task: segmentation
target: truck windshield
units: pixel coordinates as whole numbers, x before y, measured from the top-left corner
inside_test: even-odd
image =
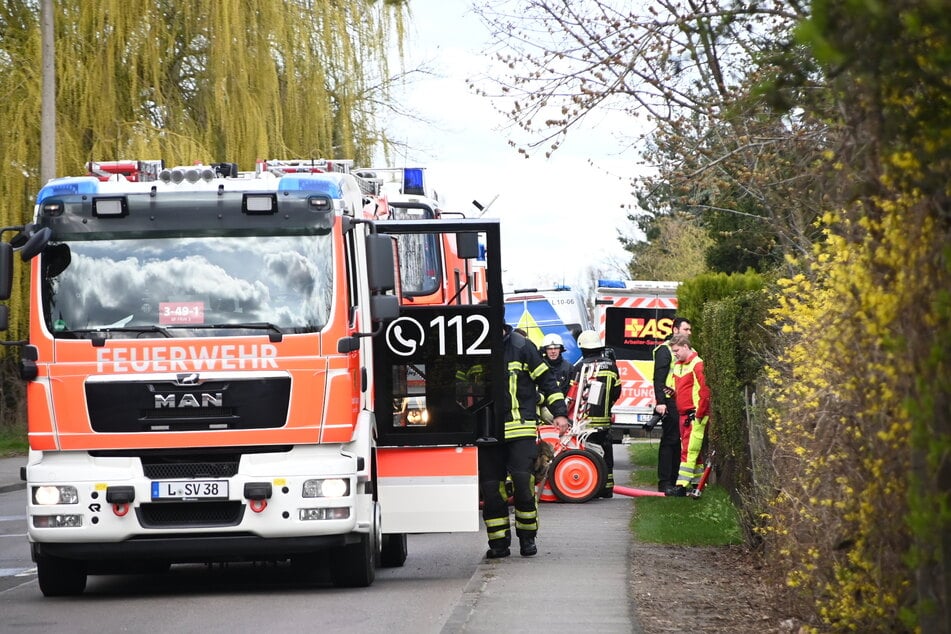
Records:
[[[115,338],[218,336],[275,331],[289,334],[318,331],[327,323],[333,295],[332,243],[329,236],[309,235],[255,237],[221,237],[223,236],[93,240],[50,243],[43,255],[43,307],[48,328],[57,337],[82,338],[104,333]]]

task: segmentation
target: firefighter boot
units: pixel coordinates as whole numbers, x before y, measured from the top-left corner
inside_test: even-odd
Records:
[[[488,549],[485,556],[488,559],[494,559],[508,557],[510,554],[510,549],[507,541],[502,539],[497,540],[490,540]]]
[[[524,557],[530,557],[537,554],[537,548],[534,537],[519,537],[520,545],[520,554]]]

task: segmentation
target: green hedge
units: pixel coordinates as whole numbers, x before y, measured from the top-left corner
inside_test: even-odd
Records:
[[[693,328],[692,342],[705,362],[707,380],[711,391],[712,410],[708,436],[709,447],[716,450],[716,481],[727,490],[740,508],[748,537],[752,537],[752,523],[748,513],[742,511],[744,501],[748,499],[753,483],[753,469],[750,446],[749,411],[755,390],[756,382],[762,371],[762,351],[766,341],[766,332],[763,327],[768,299],[764,278],[753,272],[741,274],[710,274],[691,279],[681,285],[678,293],[679,313],[690,320]]]

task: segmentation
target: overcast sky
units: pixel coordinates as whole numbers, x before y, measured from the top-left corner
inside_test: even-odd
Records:
[[[560,283],[584,287],[589,267],[604,271],[603,277],[619,277],[627,258],[617,239],[618,230],[631,231],[622,204],[631,203],[630,187],[625,178],[634,172],[635,156],[621,154],[619,139],[627,135],[602,122],[578,131],[547,161],[542,154],[526,160],[507,144],[506,123],[486,99],[475,95],[466,87],[465,78],[484,75],[489,62],[483,54],[489,37],[478,17],[469,10],[470,0],[410,0],[411,20],[408,35],[406,69],[414,68],[426,62],[438,77],[414,81],[396,98],[430,122],[424,125],[409,118],[387,119],[389,132],[414,147],[400,162],[427,167],[427,177],[449,209],[471,214],[473,198],[485,205],[498,196],[484,216],[501,218],[504,279],[507,288],[540,287]]]

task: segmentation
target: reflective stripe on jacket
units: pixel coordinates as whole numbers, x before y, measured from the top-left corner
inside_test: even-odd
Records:
[[[689,410],[693,409],[697,419],[703,419],[709,413],[710,405],[710,392],[705,380],[704,362],[693,349],[685,362],[675,361],[672,366],[667,385],[674,389],[678,412],[683,415]]]
[[[586,413],[588,422],[591,427],[602,427],[611,424],[611,409],[621,394],[621,387],[618,368],[616,362],[605,356],[599,355],[590,357],[585,357],[575,364],[575,375],[572,382],[579,382],[586,365],[594,365],[590,380],[601,382],[603,389],[603,397],[600,404],[587,403]]]
[[[526,437],[536,437],[537,406],[539,394],[553,416],[567,416],[567,409],[563,395],[557,385],[555,378],[535,345],[521,335],[512,331],[507,325],[503,341],[503,357],[507,372],[508,381],[506,390],[508,403],[504,410],[505,440]]]

